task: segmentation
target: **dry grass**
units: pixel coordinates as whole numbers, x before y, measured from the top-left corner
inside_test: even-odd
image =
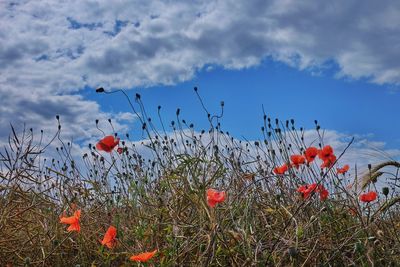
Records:
[[[128,139],[124,138],[124,153],[120,155],[114,152],[108,157],[91,147],[91,153],[84,155],[81,161],[71,158],[70,145],[64,143],[58,148],[59,158],[52,160],[44,157],[44,149],[50,147],[35,139],[32,130],[17,133],[12,129],[9,145],[1,151],[0,205],[0,264],[18,266],[130,266],[129,255],[158,248],[159,252],[147,265],[152,266],[370,266],[395,266],[400,260],[399,229],[400,225],[399,198],[393,190],[386,196],[380,192],[378,200],[367,204],[358,202],[358,192],[348,188],[347,178],[336,174],[336,167],[321,172],[320,162],[304,165],[298,170],[292,167],[286,175],[278,176],[272,172],[273,168],[289,160],[289,155],[302,153],[310,144],[305,144],[301,130],[296,129],[293,121],[273,123],[265,116],[263,130],[264,140],[255,143],[241,142],[222,132],[219,123],[220,115],[209,115],[210,130],[197,134],[191,126],[181,120],[177,110],[177,119],[171,126],[172,132],[157,131],[148,118],[138,95],[136,100],[144,132],[148,132],[147,150],[152,157],[145,158]],[[301,185],[313,182],[323,184],[330,192],[329,198],[323,202],[315,195],[305,200],[295,190]],[[67,232],[65,225],[59,223],[59,217],[66,211],[69,215],[75,206],[82,210],[81,233]],[[227,191],[227,200],[212,209],[207,205],[205,192],[209,187]],[[117,246],[111,250],[101,246],[100,241],[110,224],[118,228]],[[373,168],[365,186],[373,190],[375,175],[381,168]],[[399,170],[399,162],[391,162],[392,166]],[[398,177],[395,171],[393,181],[397,184]],[[58,132],[52,142],[60,137]],[[345,176],[354,177],[354,172]],[[322,138],[316,142],[323,144]]]

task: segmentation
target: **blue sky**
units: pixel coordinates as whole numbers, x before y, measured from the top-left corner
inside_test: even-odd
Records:
[[[357,136],[360,150],[366,148],[368,142],[393,156],[400,156],[398,105],[400,98],[400,2],[394,0],[383,3],[372,0],[342,0],[331,2],[312,0],[224,0],[174,0],[170,1],[144,0],[101,1],[77,0],[63,2],[52,0],[39,1],[29,0],[18,2],[5,0],[0,3],[0,126],[13,123],[18,130],[25,126],[44,130],[49,136],[57,129],[56,114],[60,114],[63,127],[63,138],[76,141],[79,145],[97,141],[103,134],[94,127],[98,118],[107,133],[111,133],[106,120],[111,117],[115,128],[119,133],[130,132],[137,134],[140,127],[121,95],[106,96],[93,93],[96,87],[125,89],[132,96],[137,92],[141,94],[150,115],[156,117],[157,106],[162,105],[162,113],[166,122],[174,119],[176,108],[181,108],[182,118],[194,123],[197,131],[207,127],[207,120],[192,89],[196,85],[210,111],[218,111],[220,100],[226,101],[223,128],[238,138],[261,139],[262,104],[270,118],[295,119],[298,125],[308,129],[313,128],[315,119],[330,132],[330,141],[343,145],[342,137]],[[9,132],[8,127],[0,127],[0,144],[6,143]],[[353,155],[365,152],[358,150]]]
[[[318,74],[313,74],[309,71],[296,69],[270,59],[265,59],[261,65],[243,70],[227,70],[220,67],[199,71],[194,79],[171,86],[158,86],[147,88],[134,88],[129,94],[134,100],[134,93],[140,93],[151,117],[157,118],[157,106],[162,105],[162,115],[166,123],[175,119],[176,108],[181,108],[181,118],[194,123],[197,130],[207,128],[207,118],[193,90],[194,85],[198,87],[207,107],[211,111],[219,113],[219,104],[222,99],[225,103],[225,114],[222,122],[223,128],[238,137],[243,136],[251,140],[261,138],[260,129],[262,125],[262,104],[268,116],[284,120],[294,118],[298,127],[302,126],[307,129],[314,128],[314,120],[317,119],[323,128],[332,129],[351,135],[360,135],[367,136],[370,140],[387,142],[388,147],[396,148],[400,147],[400,138],[398,134],[400,130],[399,119],[395,115],[398,111],[399,93],[396,88],[391,85],[377,85],[361,80],[334,78],[334,65]],[[101,95],[93,93],[93,88],[88,94],[88,98],[99,102],[103,110],[109,112],[124,112],[129,111],[129,107],[122,94],[116,95]],[[140,130],[138,123],[132,130]]]

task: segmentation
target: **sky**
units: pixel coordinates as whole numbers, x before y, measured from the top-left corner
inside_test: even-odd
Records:
[[[400,156],[400,120],[399,116],[400,88],[400,1],[365,1],[345,0],[330,2],[313,0],[297,1],[293,0],[159,1],[140,0],[132,1],[4,1],[0,3],[0,143],[5,143],[10,132],[9,123],[21,128],[23,124],[50,132],[57,128],[55,114],[61,115],[64,137],[82,144],[96,140],[101,134],[95,127],[95,120],[99,119],[106,132],[112,133],[105,120],[111,117],[115,129],[121,133],[130,132],[139,139],[140,125],[122,95],[97,95],[94,90],[101,86],[108,90],[123,89],[133,98],[139,92],[151,117],[156,117],[158,104],[162,106],[162,114],[166,121],[174,120],[176,108],[181,108],[181,117],[195,124],[196,131],[207,127],[207,119],[192,89],[196,85],[206,105],[212,112],[219,112],[220,100],[225,102],[223,128],[238,138],[261,139],[262,107],[270,118],[295,119],[297,125],[309,129],[313,128],[315,119],[330,133],[333,141],[355,136],[360,149],[370,145],[385,151],[394,157]]]

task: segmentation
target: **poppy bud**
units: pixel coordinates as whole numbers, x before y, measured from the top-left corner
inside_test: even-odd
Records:
[[[298,252],[296,248],[294,247],[290,247],[288,250],[288,255],[289,253],[290,257],[296,257],[298,254]]]
[[[182,123],[186,124],[186,121],[184,120],[182,120]]]
[[[101,93],[105,91],[103,87],[100,87],[96,89],[96,93]]]
[[[254,145],[258,147],[259,146],[259,142],[257,141],[256,140],[254,144],[256,144]]]
[[[197,92],[198,88],[196,87],[194,87],[194,91]]]
[[[371,170],[372,166],[371,164],[368,164],[368,169]]]
[[[221,101],[220,103],[221,107],[224,107],[224,101]]]
[[[139,100],[141,97],[141,95],[137,93],[136,94],[136,100]]]
[[[179,116],[180,112],[180,111],[179,107],[176,111],[176,115]]]
[[[389,192],[389,188],[387,187],[383,187],[382,189],[382,193],[386,196],[388,196]]]
[[[290,121],[293,126],[295,121],[294,120],[294,119],[291,119]]]

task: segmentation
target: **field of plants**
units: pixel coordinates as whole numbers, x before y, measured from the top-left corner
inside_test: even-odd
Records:
[[[123,90],[121,102],[128,100],[147,139],[140,141],[131,140],[129,134],[103,131],[105,136],[89,146],[89,152],[78,158],[72,156],[73,144],[62,139],[61,117],[57,116],[58,130],[52,138],[45,138],[46,134],[36,129],[15,130],[11,125],[9,143],[0,149],[0,266],[396,266],[400,261],[400,199],[396,191],[399,183],[400,162],[390,160],[377,164],[357,167],[343,161],[343,156],[352,145],[352,139],[344,150],[338,151],[330,144],[324,142],[323,131],[316,120],[314,127],[317,138],[311,142],[303,137],[306,129],[298,128],[294,120],[280,120],[264,115],[259,141],[240,140],[222,130],[221,123],[224,107],[222,101],[220,114],[210,114],[196,88],[195,90],[209,123],[209,128],[202,130],[181,118],[179,108],[174,121],[166,123],[162,118],[162,107],[158,108],[158,118],[148,117],[140,95],[131,100]],[[383,176],[391,177],[389,184],[377,185]],[[103,94],[113,93],[100,88],[96,92]],[[368,170],[360,174],[358,168]]]

